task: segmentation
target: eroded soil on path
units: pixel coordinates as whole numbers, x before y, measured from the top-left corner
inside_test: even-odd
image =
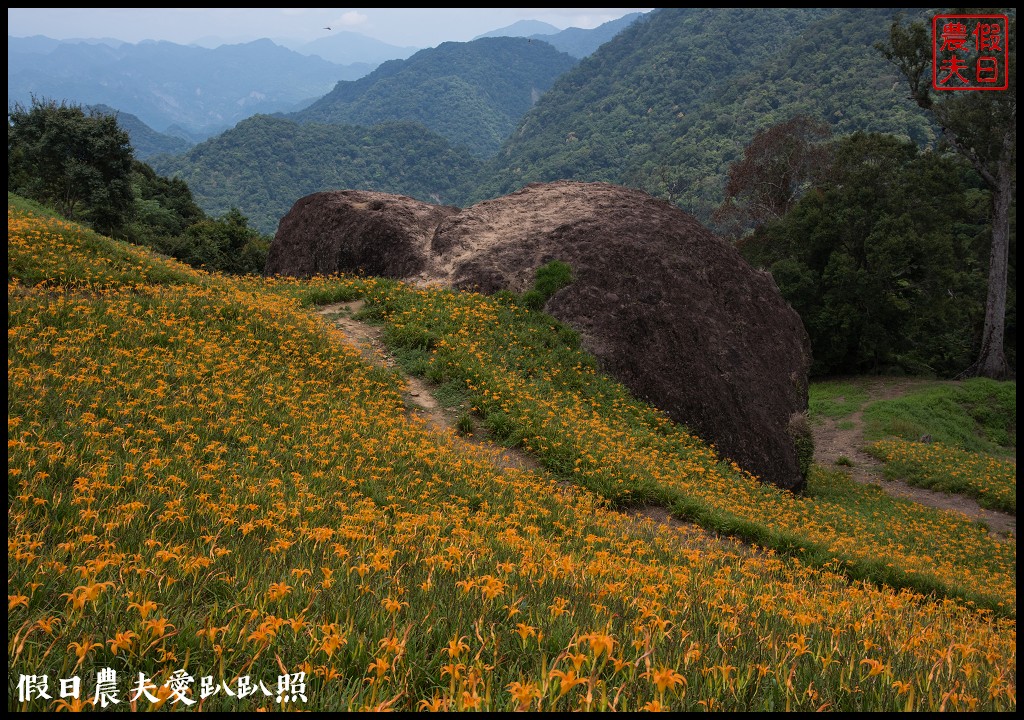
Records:
[[[984,508],[971,498],[917,487],[898,480],[891,480],[885,477],[882,462],[864,451],[868,444],[864,434],[863,408],[875,401],[899,397],[927,381],[882,379],[865,383],[869,398],[860,409],[849,416],[839,419],[823,417],[812,423],[815,445],[815,461],[824,468],[844,470],[856,482],[880,486],[886,493],[924,505],[963,514],[973,520],[985,522],[993,535],[1000,538],[1015,539],[1016,519],[1014,515]],[[839,464],[840,458],[848,460],[853,465]]]
[[[477,427],[472,434],[459,434],[454,432],[458,421],[458,411],[441,405],[435,397],[430,383],[423,379],[407,373],[403,375],[406,384],[405,397],[409,411],[423,418],[429,426],[440,432],[452,432],[452,442],[465,443],[485,452],[497,467],[542,472],[543,468],[534,457],[517,448],[504,446],[486,439],[486,430]],[[397,365],[381,339],[382,331],[380,327],[356,320],[354,316],[363,308],[363,301],[358,300],[323,306],[317,312],[338,327],[360,350],[368,362],[393,368]]]

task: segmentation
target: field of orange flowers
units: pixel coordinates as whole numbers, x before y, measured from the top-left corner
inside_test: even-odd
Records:
[[[887,439],[871,444],[869,452],[885,462],[887,474],[918,486],[954,493],[962,493],[976,498],[981,505],[1016,514],[1016,463],[986,454],[968,451],[938,443],[918,443],[897,439]]]
[[[292,281],[212,277],[9,202],[9,462],[8,579],[9,711],[97,709],[658,710],[1016,710],[1015,548],[966,521],[883,498],[832,475],[817,474],[808,497],[797,498],[761,485],[597,372],[566,331],[501,300],[355,277]],[[310,311],[313,304],[361,296],[391,342],[438,382],[460,385],[482,420],[541,459],[545,473],[497,467],[489,456],[405,412],[400,373],[367,364],[342,334]],[[643,522],[617,509],[649,501],[752,542],[724,543],[697,526]]]

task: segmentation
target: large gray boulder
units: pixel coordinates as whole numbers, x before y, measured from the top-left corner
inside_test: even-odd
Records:
[[[369,275],[400,279],[420,273],[426,266],[425,240],[445,218],[460,212],[457,207],[426,204],[408,197],[372,191],[345,190],[319,192],[300,198],[281,221],[268,253],[265,273],[302,277],[340,272],[362,272]]]
[[[537,268],[555,259],[571,265],[575,282],[552,295],[544,310],[580,332],[584,347],[599,359],[603,369],[643,399],[667,412],[746,470],[780,487],[799,491],[805,483],[797,441],[807,433],[800,422],[806,410],[810,344],[800,318],[781,296],[770,275],[751,268],[733,247],[677,207],[639,191],[608,184],[565,181],[530,185],[515,193],[461,210],[380,194],[321,193],[301,199],[281,223],[271,249],[266,272],[294,275],[355,270],[491,293],[505,288],[519,293],[531,287]]]

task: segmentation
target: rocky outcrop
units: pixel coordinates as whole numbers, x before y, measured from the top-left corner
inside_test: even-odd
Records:
[[[408,197],[370,191],[346,190],[320,192],[300,198],[281,221],[268,253],[266,273],[302,277],[339,272],[361,272],[370,275],[393,278],[404,278],[422,272],[426,265],[428,239],[443,220],[460,212],[457,207],[426,204]]]
[[[751,268],[734,248],[677,207],[641,192],[603,183],[560,182],[530,185],[515,193],[461,210],[375,193],[319,193],[299,201],[280,225],[267,266],[268,273],[306,275],[315,272],[356,271],[430,282],[488,293],[507,288],[520,293],[531,286],[537,267],[556,259],[572,266],[575,281],[550,297],[545,310],[581,333],[584,346],[601,361],[603,369],[643,398],[715,445],[719,453],[766,481],[797,491],[805,484],[794,431],[806,409],[810,347],[801,320],[781,296],[770,275]]]

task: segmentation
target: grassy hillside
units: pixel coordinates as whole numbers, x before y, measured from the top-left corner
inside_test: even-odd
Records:
[[[899,480],[915,486],[974,499],[980,506],[1016,515],[1016,381],[999,382],[986,378],[973,378],[961,381],[890,378],[886,384],[888,397],[872,397],[868,385],[878,391],[880,378],[867,376],[812,383],[809,391],[810,417],[813,424],[835,420],[837,429],[851,431],[861,424],[861,431],[850,439],[852,452],[862,451],[881,462],[884,475],[891,480]],[[842,464],[853,466],[851,459],[846,456]]]
[[[9,571],[9,710],[78,709],[91,698],[97,671],[114,669],[121,707],[183,706],[213,710],[275,709],[281,690],[300,709],[671,710],[1015,710],[1015,549],[960,518],[889,499],[819,470],[805,498],[761,485],[599,373],[568,330],[515,302],[361,277],[296,280],[233,279],[204,273],[99,236],[9,195]],[[368,364],[340,333],[312,312],[312,306],[360,297],[405,366],[457,396],[495,436],[531,451],[545,469],[532,472],[495,466],[492,456],[406,412],[401,372]],[[651,502],[704,524],[656,523],[622,511]],[[22,675],[48,676],[51,699],[18,700]],[[81,700],[59,697],[57,678],[83,677]],[[181,698],[170,690],[182,670],[193,680]],[[727,542],[706,530],[728,531],[755,543]],[[140,672],[152,686],[133,703]],[[248,680],[256,693],[237,697]]]

